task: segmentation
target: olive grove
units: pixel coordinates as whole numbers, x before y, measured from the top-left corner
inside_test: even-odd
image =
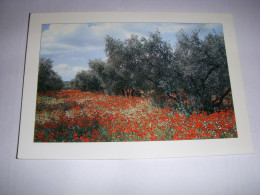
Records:
[[[199,31],[194,31],[190,34],[185,33],[182,29],[177,35],[177,43],[173,45],[163,39],[158,30],[150,34],[148,38],[138,36],[133,34],[129,39],[122,40],[109,36],[105,36],[105,49],[107,60],[95,59],[89,61],[89,70],[78,73],[75,78],[71,81],[71,85],[76,89],[91,91],[104,91],[108,94],[134,96],[146,95],[152,98],[155,104],[161,106],[172,106],[188,113],[201,110],[210,113],[221,107],[225,98],[231,99],[231,89],[223,34],[219,34],[214,31],[208,34],[203,38],[199,38]]]

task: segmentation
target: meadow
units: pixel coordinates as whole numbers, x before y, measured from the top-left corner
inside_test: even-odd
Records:
[[[109,96],[102,93],[97,94],[88,92],[82,92],[78,90],[69,90],[65,91],[58,91],[54,92],[38,93],[36,110],[34,142],[109,142],[152,141],[175,140],[209,139],[228,138],[233,138],[237,137],[235,118],[233,110],[220,110],[211,114],[207,114],[204,112],[194,113],[188,116],[181,112],[168,107],[162,108],[153,106],[148,97],[137,97]]]

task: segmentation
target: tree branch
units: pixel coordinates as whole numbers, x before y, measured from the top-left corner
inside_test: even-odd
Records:
[[[214,107],[218,107],[223,101],[223,100],[228,94],[231,90],[230,88],[219,98],[215,98],[217,99],[213,101],[213,105]]]

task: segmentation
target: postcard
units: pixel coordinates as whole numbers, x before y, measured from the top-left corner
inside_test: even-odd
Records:
[[[181,157],[238,154],[252,153],[253,151],[241,71],[232,14],[152,12],[80,12],[76,13],[30,13],[21,113],[18,153],[16,158],[23,159],[117,159]]]

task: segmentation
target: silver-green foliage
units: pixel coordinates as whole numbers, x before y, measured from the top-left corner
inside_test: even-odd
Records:
[[[106,61],[98,59],[89,61],[90,71],[78,73],[73,82],[77,83],[79,89],[92,91],[90,86],[96,85],[96,90],[103,90],[109,94],[118,94],[129,95],[129,88],[132,95],[140,95],[142,93],[147,94],[154,90],[152,96],[154,101],[157,105],[166,106],[174,106],[187,113],[195,111],[203,110],[210,113],[219,108],[226,97],[231,96],[230,91],[231,91],[224,40],[223,34],[219,34],[215,32],[210,33],[202,39],[199,38],[199,31],[194,31],[190,34],[185,33],[182,29],[177,35],[177,43],[173,46],[163,39],[158,29],[156,32],[150,34],[148,38],[142,37],[140,38],[136,35],[132,35],[129,39],[123,40],[118,39],[108,36],[105,37],[105,50],[107,57]],[[171,103],[165,103],[165,99],[172,99]]]
[[[40,92],[52,91],[56,90],[60,90],[63,88],[64,84],[61,78],[53,69],[53,61],[49,58],[40,58],[39,66],[38,81],[38,87],[37,91]]]

